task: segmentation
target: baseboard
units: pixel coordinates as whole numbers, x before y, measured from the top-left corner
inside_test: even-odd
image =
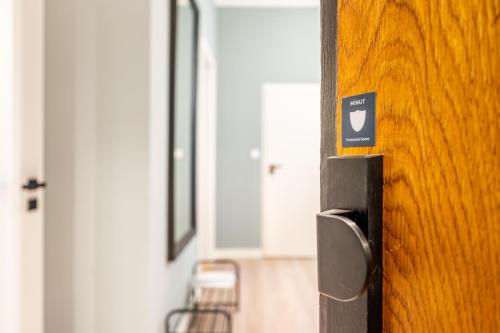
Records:
[[[213,252],[213,257],[216,258],[244,259],[258,259],[262,258],[263,254],[261,248],[216,248]]]

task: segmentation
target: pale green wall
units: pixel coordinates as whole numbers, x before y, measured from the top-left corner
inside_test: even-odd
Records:
[[[260,247],[260,161],[249,159],[249,151],[253,148],[260,148],[261,140],[261,90],[264,82],[286,83],[320,82],[320,27],[319,8],[299,9],[275,9],[223,8],[217,10],[218,76],[219,84],[218,89],[217,186],[217,216],[216,239],[217,247]]]
[[[214,4],[214,0],[195,0],[198,6],[200,17],[200,34],[205,38],[206,38],[215,55],[217,52],[216,42],[217,38],[217,10]]]

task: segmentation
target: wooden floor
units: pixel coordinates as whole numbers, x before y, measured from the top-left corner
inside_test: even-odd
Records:
[[[241,311],[234,316],[234,333],[319,333],[319,314],[317,282],[316,260],[304,259],[282,260],[244,260],[240,261],[242,272]]]

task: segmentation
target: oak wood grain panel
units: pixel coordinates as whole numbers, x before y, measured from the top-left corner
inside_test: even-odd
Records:
[[[500,1],[415,0],[410,1],[358,0],[338,0],[338,19],[337,134],[341,134],[341,117],[340,102],[342,97],[372,91],[377,91],[377,146],[372,148],[341,148],[341,140],[336,140],[339,155],[384,153],[384,332],[500,332],[500,209],[498,144],[500,108]],[[323,109],[334,101],[323,101]]]

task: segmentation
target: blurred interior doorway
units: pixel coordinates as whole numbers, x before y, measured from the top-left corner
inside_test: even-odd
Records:
[[[262,145],[263,149],[262,164],[262,225],[263,253],[265,257],[313,257],[316,253],[316,229],[310,219],[319,211],[320,153],[320,84],[267,84],[263,85],[263,128]]]

